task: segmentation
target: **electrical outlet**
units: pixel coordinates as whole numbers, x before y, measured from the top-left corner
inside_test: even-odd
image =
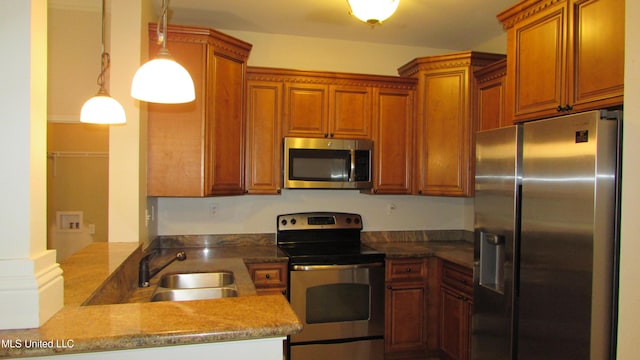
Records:
[[[389,215],[393,213],[397,208],[396,204],[390,203],[387,206],[387,212]]]
[[[212,217],[216,217],[219,211],[219,204],[217,203],[210,203],[209,206],[209,216]]]

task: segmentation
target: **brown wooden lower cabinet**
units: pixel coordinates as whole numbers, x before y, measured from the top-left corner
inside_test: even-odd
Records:
[[[265,295],[280,294],[287,295],[288,277],[287,262],[268,262],[266,263],[246,263],[247,268],[256,288],[256,293],[259,295]]]
[[[390,359],[402,358],[409,359],[426,359],[427,351],[427,258],[410,258],[408,259],[388,259],[386,264],[385,319],[385,358]]]
[[[443,359],[464,360],[470,359],[470,344],[472,309],[473,304],[472,295],[472,274],[471,270],[442,260],[440,293],[439,304],[439,327],[438,325],[439,348]]]

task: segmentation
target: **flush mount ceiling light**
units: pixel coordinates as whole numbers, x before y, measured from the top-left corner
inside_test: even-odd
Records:
[[[110,96],[105,87],[105,76],[110,64],[110,56],[105,50],[105,1],[102,1],[102,39],[101,71],[98,77],[97,82],[100,88],[97,94],[85,102],[81,109],[80,117],[80,121],[84,123],[105,124],[121,124],[126,122],[125,112],[121,104]]]
[[[157,56],[139,68],[133,78],[131,90],[131,96],[139,100],[148,102],[172,104],[192,102],[195,98],[195,92],[193,80],[187,70],[181,65],[174,61],[166,47],[167,25],[168,0],[163,0],[161,21],[159,21],[157,27],[158,41],[162,46]],[[162,25],[162,32],[159,31]]]
[[[347,0],[350,9],[350,13],[358,19],[371,25],[375,25],[380,24],[391,16],[396,10],[400,1],[401,0]]]

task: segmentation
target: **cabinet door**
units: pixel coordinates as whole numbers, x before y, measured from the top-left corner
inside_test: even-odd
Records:
[[[394,282],[387,285],[385,305],[387,314],[386,319],[385,343],[386,347],[385,352],[389,353],[405,351],[426,351],[426,288],[424,284]]]
[[[372,88],[368,87],[331,85],[329,89],[330,98],[329,105],[329,116],[328,137],[343,138],[359,138],[370,139],[371,133]]]
[[[421,74],[421,91],[422,113],[417,125],[417,156],[418,163],[416,176],[418,180],[418,193],[424,195],[470,196],[471,192],[470,177],[474,175],[471,169],[471,158],[470,137],[473,130],[469,112],[469,70],[465,67]]]
[[[373,192],[379,194],[411,194],[411,183],[413,142],[412,138],[414,91],[394,89],[375,89],[375,107],[373,116],[374,130],[374,164],[373,168],[374,180]]]
[[[295,137],[329,137],[327,126],[329,112],[328,105],[328,85],[323,85],[309,84],[285,83],[284,115],[283,132],[284,136]]]
[[[441,308],[440,315],[440,349],[449,359],[464,360],[469,359],[469,322],[470,306],[467,298],[454,291],[452,291],[445,287],[441,287],[441,297],[440,304]]]
[[[489,65],[475,72],[478,85],[477,95],[478,121],[478,131],[493,129],[511,125],[507,120],[505,115],[506,85],[506,60],[502,60],[494,64]]]
[[[509,30],[507,47],[508,61],[508,107],[511,118],[516,121],[557,114],[557,107],[565,102],[566,67],[567,11],[566,1],[561,1],[516,24]]]
[[[251,194],[276,194],[280,192],[282,179],[280,171],[282,154],[281,127],[282,99],[282,90],[283,86],[281,82],[253,81],[248,81],[247,120],[246,140],[247,144],[246,157],[246,191]]]
[[[207,131],[208,153],[205,159],[206,164],[209,195],[231,195],[244,193],[244,108],[245,64],[240,61],[216,54],[210,47],[210,75],[208,79],[209,89],[208,101],[213,104],[213,109],[208,112]]]
[[[574,0],[574,4],[572,9],[574,41],[570,42],[569,61],[569,80],[570,88],[569,105],[573,106],[574,110],[585,110],[622,104],[624,81],[624,49],[625,23],[624,19],[625,7],[625,0]]]
[[[148,103],[148,144],[147,189],[148,196],[204,196],[209,189],[205,189],[204,158],[205,154],[204,129],[206,69],[207,59],[207,44],[191,42],[172,41],[169,33],[168,44],[176,61],[183,65],[189,72],[194,81],[196,100],[185,104],[166,104]],[[149,54],[156,54],[159,48],[155,42],[150,42]]]

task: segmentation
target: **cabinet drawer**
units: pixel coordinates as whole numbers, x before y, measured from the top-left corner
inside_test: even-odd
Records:
[[[426,281],[427,272],[426,259],[418,258],[413,259],[396,259],[387,261],[386,272],[386,281],[394,281],[398,280],[407,281],[411,280]]]
[[[450,287],[458,290],[471,296],[473,292],[473,284],[472,271],[464,267],[451,263],[447,262],[443,262],[442,273],[442,283]]]
[[[254,263],[252,264],[247,264],[250,275],[256,287],[256,288],[275,287],[287,287],[287,263]]]

